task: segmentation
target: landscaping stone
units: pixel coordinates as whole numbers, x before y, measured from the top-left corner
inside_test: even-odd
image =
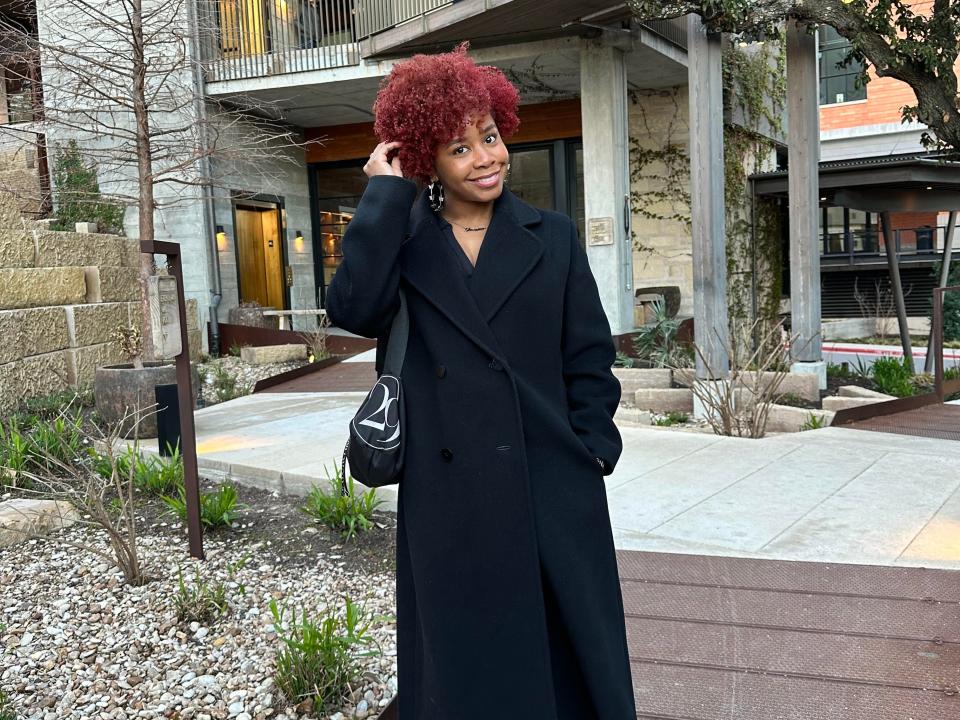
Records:
[[[67,349],[69,381],[72,386],[85,386],[94,383],[95,369],[101,366],[115,364],[123,362],[124,358],[120,349],[113,341],[99,344]]]
[[[672,385],[672,371],[668,369],[622,368],[613,368],[613,373],[621,383],[622,393],[624,397],[631,395],[640,389],[651,388],[669,389]]]
[[[259,346],[249,346],[241,348],[241,359],[245,362],[255,365],[289,362],[307,359],[307,346],[302,344],[285,344],[283,345]]]
[[[17,361],[0,364],[0,411],[6,410],[15,407],[19,402],[22,397],[21,386],[22,388],[22,362]]]
[[[77,267],[64,267],[60,268],[34,268],[0,269],[0,310],[83,303],[87,291],[84,275],[84,269]]]
[[[42,535],[54,530],[72,525],[78,518],[76,511],[69,503],[62,501],[18,498],[0,502],[0,548],[30,539],[31,535]]]
[[[17,268],[32,267],[34,258],[34,244],[18,219],[16,226],[7,226],[0,224],[0,268]]]
[[[693,394],[691,390],[685,388],[671,389],[648,388],[637,390],[634,394],[634,405],[642,410],[661,412],[679,411],[688,413],[693,411]]]
[[[77,348],[111,342],[113,333],[118,326],[141,325],[141,313],[140,304],[135,302],[119,302],[115,303],[100,303],[69,306],[65,309],[70,326],[70,346]]]
[[[139,301],[140,296],[139,277],[139,269],[134,267],[99,267],[97,274],[99,302],[110,302]]]
[[[837,411],[856,407],[860,407],[879,403],[893,398],[889,398],[834,396],[828,396],[823,399],[822,405],[825,410]]]
[[[84,266],[117,267],[125,265],[129,245],[136,242],[112,235],[86,234],[71,232],[55,232],[35,230],[34,234],[36,246],[34,265],[38,267]]]
[[[766,428],[767,432],[799,432],[810,419],[811,415],[822,419],[825,426],[829,426],[832,422],[834,415],[834,411],[802,408],[775,404],[771,404]]]
[[[97,233],[99,229],[98,223],[94,222],[75,222],[75,231],[80,234]]]
[[[48,395],[53,394],[63,389],[70,376],[68,353],[67,349],[54,352],[26,357],[21,362],[22,370],[18,392],[21,398]]]
[[[652,422],[652,417],[650,412],[634,407],[619,405],[614,416],[614,420],[617,424],[634,425],[650,425]]]
[[[878,400],[890,400],[895,399],[894,396],[882,393],[871,389],[849,384],[848,386],[842,386],[838,388],[838,394],[843,397],[858,398],[872,398]]]

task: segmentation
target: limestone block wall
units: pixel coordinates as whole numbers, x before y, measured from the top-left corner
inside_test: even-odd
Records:
[[[639,290],[645,287],[671,285],[680,287],[681,298],[679,314],[693,315],[692,238],[690,227],[690,204],[688,101],[687,87],[671,88],[632,92],[628,119],[629,125],[632,217],[634,286]]]
[[[15,204],[0,197],[0,412],[15,407],[22,399],[91,385],[97,366],[124,361],[110,335],[117,326],[141,323],[140,294],[138,280],[139,249],[137,241],[112,235],[49,231],[48,223],[22,219]],[[202,347],[195,299],[187,302],[189,345],[195,358]]]

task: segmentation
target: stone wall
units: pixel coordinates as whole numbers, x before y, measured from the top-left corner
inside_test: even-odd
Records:
[[[632,92],[629,110],[629,126],[632,215],[634,286],[640,292],[645,287],[678,286],[681,294],[679,315],[693,315],[692,247],[689,198],[690,185],[689,158],[688,96],[686,87],[663,89]]]
[[[139,249],[137,241],[113,235],[49,231],[48,222],[23,220],[14,202],[0,196],[0,411],[12,409],[23,399],[91,385],[97,366],[124,361],[110,335],[118,325],[141,323],[138,276]],[[191,355],[197,357],[201,344],[195,301],[187,301]]]

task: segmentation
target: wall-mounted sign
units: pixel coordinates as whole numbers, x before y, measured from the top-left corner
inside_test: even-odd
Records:
[[[169,359],[180,355],[182,351],[180,317],[176,278],[170,276],[161,275],[148,277],[147,293],[150,310],[150,318],[152,335],[155,346],[155,352],[158,358]]]
[[[601,218],[590,218],[588,221],[587,236],[587,244],[591,246],[610,245],[614,244],[614,222],[612,217],[603,217]]]

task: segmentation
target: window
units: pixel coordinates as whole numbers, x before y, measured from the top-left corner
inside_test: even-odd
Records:
[[[839,66],[849,52],[850,42],[841,36],[831,27],[823,26],[818,30],[819,44],[819,81],[820,105],[826,105],[866,99],[866,86],[858,86],[857,80],[863,69],[863,63],[853,59],[847,66]]]

